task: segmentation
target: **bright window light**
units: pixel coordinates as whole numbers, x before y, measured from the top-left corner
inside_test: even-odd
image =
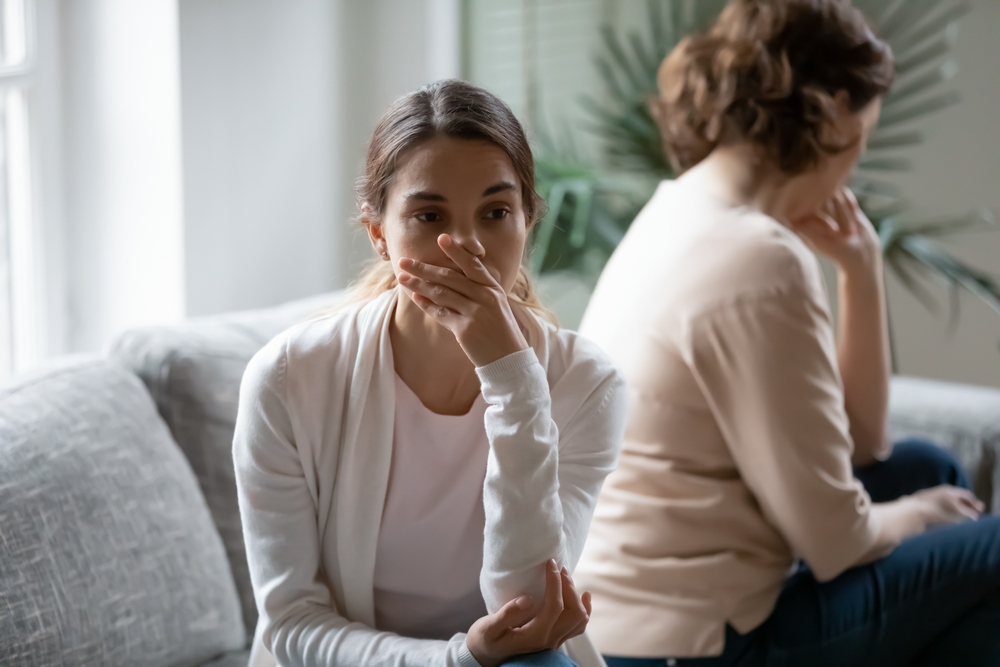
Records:
[[[38,356],[36,269],[34,239],[37,232],[33,215],[32,156],[30,137],[30,106],[26,88],[30,81],[29,5],[23,0],[0,0],[0,380],[14,372],[28,368],[36,363]]]

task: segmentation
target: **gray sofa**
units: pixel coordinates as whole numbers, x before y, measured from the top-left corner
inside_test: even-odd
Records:
[[[194,320],[179,325],[130,331],[113,344],[106,357],[70,358],[18,379],[0,391],[0,667],[161,666],[245,667],[256,617],[238,514],[230,452],[240,378],[250,357],[277,332],[337,302],[339,294],[330,294],[265,310]],[[908,378],[894,379],[891,422],[893,437],[928,436],[955,451],[974,478],[977,493],[991,509],[1000,507],[1000,391]]]

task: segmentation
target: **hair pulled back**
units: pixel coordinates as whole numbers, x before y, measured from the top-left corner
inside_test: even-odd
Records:
[[[888,44],[875,35],[862,13],[846,0],[731,0],[708,32],[683,39],[662,63],[658,75],[660,95],[654,106],[666,153],[674,169],[681,173],[699,162],[724,140],[746,140],[758,146],[770,162],[789,175],[812,169],[824,155],[834,154],[846,147],[829,139],[829,128],[834,112],[834,95],[841,90],[848,94],[851,111],[857,112],[888,90],[894,77],[893,55]]]
[[[401,156],[409,149],[436,136],[445,136],[458,139],[487,141],[501,148],[507,155],[520,181],[523,206],[529,228],[544,213],[544,202],[535,189],[534,163],[531,149],[522,126],[508,106],[492,93],[463,81],[451,79],[435,82],[396,100],[378,122],[368,149],[364,173],[358,180],[356,187],[359,206],[368,204],[378,222],[385,215],[388,193],[400,164]],[[377,261],[354,285],[354,301],[372,298],[396,286],[396,279],[389,262]],[[545,314],[522,265],[511,295],[526,306]]]

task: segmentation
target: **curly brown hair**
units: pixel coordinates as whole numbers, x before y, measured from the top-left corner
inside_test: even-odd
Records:
[[[847,93],[852,111],[857,112],[888,91],[895,73],[891,47],[876,35],[861,12],[846,0],[731,0],[709,31],[683,39],[663,62],[658,73],[660,95],[654,106],[666,153],[674,169],[682,173],[702,160],[724,139],[748,140],[762,149],[766,158],[785,173],[801,173],[815,166],[823,155],[833,154],[847,147],[830,139],[828,130],[834,111],[834,96],[839,90]]]

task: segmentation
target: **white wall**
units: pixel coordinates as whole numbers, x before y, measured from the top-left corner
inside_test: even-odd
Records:
[[[302,0],[280,3],[269,0],[180,0],[179,7],[183,125],[187,288],[188,314],[195,315],[265,305],[332,288],[340,277],[337,273],[338,240],[333,228],[340,203],[330,187],[337,175],[331,140],[337,111],[334,88],[336,61],[331,37],[334,18],[333,4],[324,0]]]
[[[63,145],[62,150],[69,350],[97,350],[123,329],[181,318],[184,313],[183,245],[177,16],[175,0],[90,0],[86,2],[65,1],[60,4]]]
[[[370,253],[365,240],[355,232],[353,184],[363,165],[364,152],[376,119],[394,98],[457,69],[457,33],[448,40],[447,20],[457,26],[457,0],[380,0],[373,2],[330,2],[326,0],[179,0],[183,130],[188,314],[195,315],[266,306],[346,285]]]

